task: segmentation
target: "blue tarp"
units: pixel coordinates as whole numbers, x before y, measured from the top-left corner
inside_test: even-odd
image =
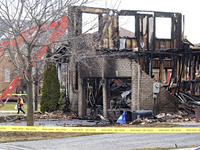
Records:
[[[123,112],[123,113],[118,119],[116,123],[126,123],[126,111]]]

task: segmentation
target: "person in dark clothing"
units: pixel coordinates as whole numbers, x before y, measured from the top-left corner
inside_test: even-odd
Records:
[[[22,113],[25,114],[25,112],[22,108],[24,104],[23,99],[19,96],[21,95],[18,95],[17,102],[18,113],[17,113],[18,115],[20,111],[24,112]]]

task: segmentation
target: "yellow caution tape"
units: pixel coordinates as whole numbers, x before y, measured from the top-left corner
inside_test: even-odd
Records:
[[[49,127],[31,126],[0,126],[0,131],[10,131],[33,132],[83,132],[102,133],[200,133],[200,129],[199,127],[195,127],[181,128],[183,127],[177,128],[153,128],[155,127],[147,128],[128,127]]]

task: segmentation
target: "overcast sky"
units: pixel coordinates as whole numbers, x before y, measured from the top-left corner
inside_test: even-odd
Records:
[[[185,15],[185,36],[186,34],[188,40],[193,43],[196,44],[196,43],[200,43],[200,8],[199,3],[200,1],[196,0],[147,0],[96,0],[88,6],[95,7],[101,7],[114,9],[123,10],[141,10],[158,11],[171,12],[175,12],[182,13],[182,15]],[[167,23],[163,23],[163,27],[165,24]]]

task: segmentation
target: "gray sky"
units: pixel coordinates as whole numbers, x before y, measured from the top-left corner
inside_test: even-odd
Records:
[[[95,7],[101,7],[114,9],[123,10],[143,10],[158,11],[171,12],[175,12],[182,13],[182,15],[185,15],[185,36],[186,34],[188,40],[195,44],[200,42],[200,10],[199,1],[197,0],[148,0],[96,0],[88,6]],[[168,23],[163,23],[163,26],[167,24]]]

